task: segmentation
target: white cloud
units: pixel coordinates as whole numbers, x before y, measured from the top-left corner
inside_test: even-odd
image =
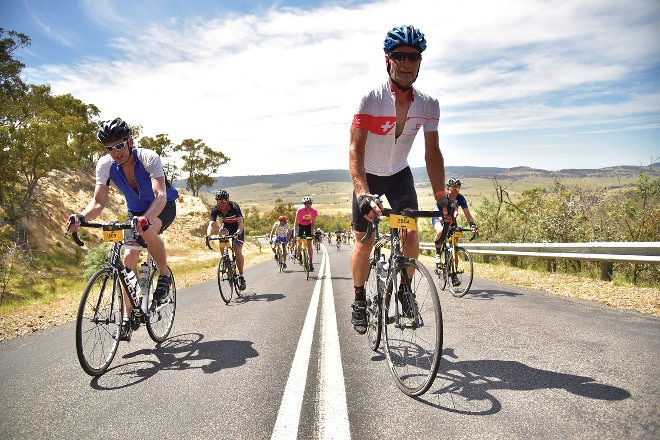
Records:
[[[592,124],[618,124],[620,129],[654,125],[638,119],[636,115],[648,113],[657,124],[659,112],[658,78],[642,77],[651,93],[625,81],[630,77],[659,67],[660,53],[655,37],[660,18],[657,0],[626,2],[577,0],[492,2],[487,0],[460,2],[418,0],[413,9],[408,1],[377,2],[350,9],[333,6],[309,10],[273,8],[248,15],[228,15],[211,19],[172,17],[165,21],[130,23],[125,34],[110,42],[109,58],[85,60],[74,66],[49,66],[41,71],[27,70],[32,81],[52,84],[54,93],[69,93],[102,109],[103,119],[120,115],[131,123],[141,124],[148,136],[166,132],[175,143],[187,138],[200,139],[233,159],[219,173],[231,175],[289,172],[315,169],[347,167],[348,128],[360,94],[386,80],[382,43],[385,32],[393,26],[411,22],[423,30],[429,41],[418,83],[420,89],[442,100],[441,136],[523,130],[575,127],[585,133]],[[107,20],[108,25],[126,21],[130,13]],[[447,157],[460,157],[463,165],[467,156],[445,153]],[[418,146],[412,154],[422,156]],[[418,156],[411,163],[421,164]]]

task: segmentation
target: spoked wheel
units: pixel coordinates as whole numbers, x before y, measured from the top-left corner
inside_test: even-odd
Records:
[[[172,328],[174,320],[176,308],[176,285],[174,275],[170,268],[172,281],[170,286],[169,295],[166,302],[159,305],[154,302],[150,310],[150,314],[146,324],[147,330],[152,340],[156,342],[163,342],[168,336]],[[155,265],[149,284],[150,299],[152,298],[157,285],[157,281],[160,273]]]
[[[419,396],[426,392],[432,384],[439,368],[442,346],[443,333],[441,308],[436,287],[433,279],[424,265],[414,260],[408,260],[403,263],[403,268],[397,272],[396,276],[388,280],[387,294],[383,310],[384,328],[383,338],[386,355],[391,372],[400,390],[408,396]],[[395,307],[401,310],[401,306],[397,299],[397,294],[401,281],[401,275],[406,270],[413,274],[408,285],[414,299],[412,318],[401,316],[396,320]]]
[[[283,259],[282,250],[281,246],[277,246],[276,249],[276,255],[278,271],[281,273],[283,270],[284,261]]]
[[[378,283],[377,276],[376,265],[372,261],[366,285],[366,291],[367,305],[366,309],[367,325],[367,335],[370,348],[375,352],[379,347],[381,338],[382,324],[381,304],[378,297],[377,284]]]
[[[220,294],[225,304],[229,304],[232,298],[234,286],[234,276],[233,269],[228,254],[225,253],[218,263],[217,277]]]
[[[452,255],[451,259],[451,263],[447,265],[447,275],[446,282],[452,295],[456,297],[463,297],[470,289],[473,279],[473,263],[471,255],[465,248],[459,247],[455,247],[455,251]]]
[[[441,290],[445,290],[447,283],[448,276],[447,275],[447,269],[448,265],[447,256],[447,252],[443,251],[441,255],[441,263],[437,263],[435,272],[438,277]]]
[[[92,376],[97,376],[103,374],[112,362],[118,347],[121,328],[123,309],[123,303],[120,284],[118,280],[114,280],[112,269],[104,268],[98,271],[91,277],[81,298],[78,311],[76,325],[76,351],[81,366],[86,373]]]
[[[302,251],[302,256],[301,256],[303,268],[305,273],[305,276],[306,280],[309,280],[310,267],[309,264],[309,258],[306,249]]]

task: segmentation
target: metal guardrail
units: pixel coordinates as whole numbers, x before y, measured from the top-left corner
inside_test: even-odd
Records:
[[[562,259],[596,261],[613,262],[626,262],[648,264],[660,264],[660,242],[600,242],[578,243],[473,243],[461,242],[460,245],[475,254],[510,256],[519,256],[536,257],[546,259]],[[420,250],[435,250],[434,243],[420,243]]]

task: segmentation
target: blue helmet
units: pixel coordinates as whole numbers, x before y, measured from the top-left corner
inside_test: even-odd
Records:
[[[424,34],[414,27],[407,25],[402,25],[402,26],[394,28],[388,32],[384,42],[384,53],[389,54],[398,47],[403,46],[409,46],[415,48],[421,53],[426,49],[426,41],[424,37]]]

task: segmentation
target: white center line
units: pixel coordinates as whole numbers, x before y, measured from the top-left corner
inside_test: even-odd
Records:
[[[336,322],[336,317],[330,271],[326,248],[323,245],[323,258],[317,279],[289,375],[271,439],[296,439],[297,435],[306,383],[315,323],[322,289],[324,294],[320,327],[321,331],[321,360],[319,372],[319,412],[317,417],[320,439],[350,439],[350,434],[344,380]]]

